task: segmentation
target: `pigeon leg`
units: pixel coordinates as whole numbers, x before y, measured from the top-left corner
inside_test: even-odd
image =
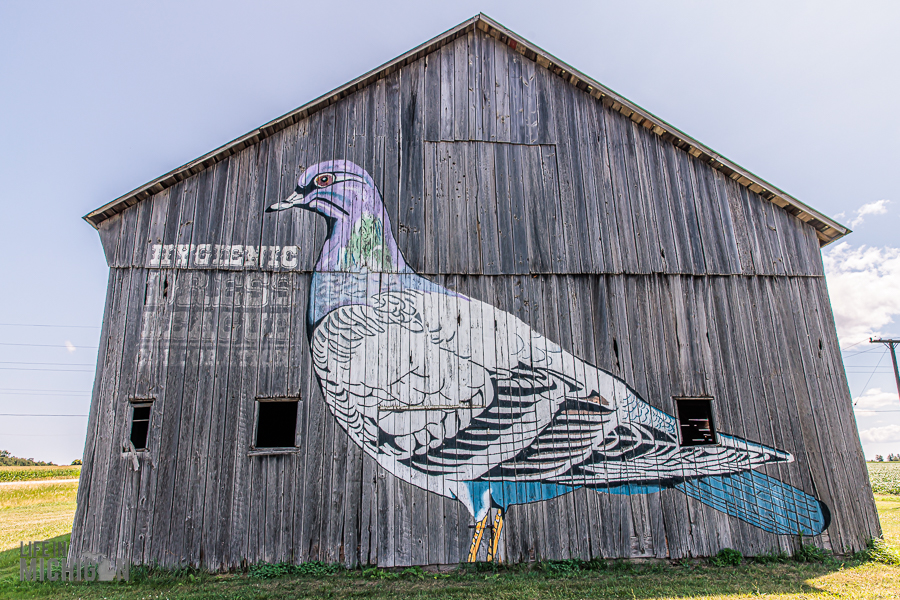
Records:
[[[475,530],[470,549],[468,558],[468,562],[475,562],[480,545],[489,517],[489,511],[481,521],[476,522]]]
[[[503,525],[503,513],[502,509],[499,509],[495,517],[492,530],[492,534],[487,556],[487,561],[490,562],[494,560],[496,556],[500,535]]]

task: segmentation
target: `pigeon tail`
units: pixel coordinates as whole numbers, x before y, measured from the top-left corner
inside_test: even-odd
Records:
[[[746,471],[738,474],[710,476],[685,481],[674,486],[687,495],[705,504],[758,527],[768,532],[783,535],[819,535],[830,525],[830,512],[826,505],[811,495],[764,474],[754,471]]]

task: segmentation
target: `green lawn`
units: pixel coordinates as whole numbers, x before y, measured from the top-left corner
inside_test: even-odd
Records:
[[[0,486],[0,551],[18,547],[20,541],[43,540],[70,532],[76,506],[75,501],[78,483],[74,482],[66,483],[47,482],[38,484],[16,484]]]
[[[350,598],[497,599],[563,598],[714,599],[763,598],[773,599],[838,598],[856,599],[900,598],[900,566],[891,566],[862,557],[801,564],[792,560],[762,564],[745,561],[738,567],[717,567],[704,560],[677,564],[637,565],[621,562],[603,562],[585,565],[569,562],[503,567],[496,571],[489,565],[479,565],[480,570],[460,570],[440,575],[412,568],[400,573],[375,569],[346,571],[313,564],[304,569],[313,576],[292,575],[262,580],[243,573],[220,575],[133,570],[131,583],[18,583],[18,539],[46,539],[54,534],[47,524],[34,521],[46,509],[58,510],[68,520],[61,531],[68,531],[74,510],[76,484],[44,484],[0,488],[0,531],[12,522],[22,523],[14,549],[0,553],[0,599],[47,598],[199,599],[228,598],[254,600],[285,598]],[[877,505],[887,541],[900,547],[900,495],[877,495]],[[256,568],[251,574],[273,574],[276,568]],[[900,464],[885,467],[900,468]]]

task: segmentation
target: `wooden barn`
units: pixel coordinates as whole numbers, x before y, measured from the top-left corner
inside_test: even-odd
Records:
[[[826,289],[820,248],[849,231],[481,14],[397,59],[86,215],[100,235],[111,272],[71,548],[74,555],[93,553],[121,562],[230,569],[251,563],[319,561],[390,566],[601,557],[696,557],[733,547],[748,556],[810,543],[840,553],[857,550],[880,533]]]

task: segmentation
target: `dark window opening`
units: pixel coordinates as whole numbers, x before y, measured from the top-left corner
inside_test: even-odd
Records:
[[[712,408],[712,398],[675,398],[680,429],[682,446],[712,445],[716,444],[716,436]]]
[[[279,448],[294,447],[298,405],[298,401],[286,401],[277,400],[273,401],[258,401],[258,410],[255,448]]]
[[[130,440],[136,450],[146,450],[149,430],[151,408],[152,404],[147,403],[132,404],[132,416]]]

